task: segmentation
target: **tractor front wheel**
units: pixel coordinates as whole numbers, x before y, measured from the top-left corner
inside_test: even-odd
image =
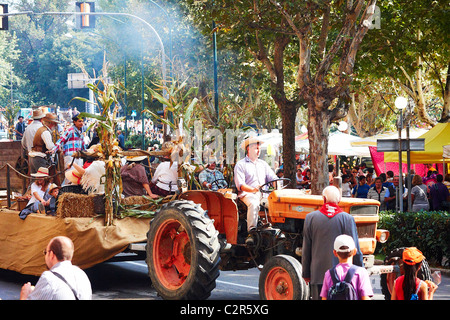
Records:
[[[170,300],[197,299],[205,299],[209,297],[211,292],[216,286],[215,280],[219,275],[219,266],[220,258],[219,254],[220,246],[218,239],[218,233],[214,227],[212,220],[207,217],[203,209],[191,201],[177,200],[165,204],[150,223],[150,229],[147,235],[147,261],[150,277],[153,285],[158,293],[162,298]]]
[[[308,288],[302,276],[302,267],[299,261],[293,257],[288,255],[278,255],[268,260],[264,266],[259,279],[259,290],[260,298],[264,300],[308,300]]]

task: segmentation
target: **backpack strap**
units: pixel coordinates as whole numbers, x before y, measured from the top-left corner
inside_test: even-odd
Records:
[[[343,281],[350,283],[353,278],[354,275],[357,270],[357,267],[354,265],[352,265],[347,272],[347,273]],[[338,284],[336,283],[340,282],[342,281],[338,279],[336,270],[336,266],[334,266],[334,267],[330,269],[330,276],[333,282],[333,284]]]
[[[421,279],[417,287],[415,294],[418,295],[418,293],[420,289],[422,281]]]
[[[355,273],[356,273],[357,269],[358,268],[354,265],[352,265],[349,269],[345,277],[344,281],[348,283],[350,283],[353,278]]]
[[[336,270],[336,266],[334,266],[334,267],[330,269],[329,273],[334,285],[336,285],[339,281],[340,283],[340,281],[337,276]]]

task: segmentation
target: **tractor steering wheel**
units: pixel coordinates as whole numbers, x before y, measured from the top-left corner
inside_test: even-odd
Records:
[[[291,179],[287,178],[279,178],[267,182],[260,186],[259,189],[262,193],[271,193],[274,189],[269,188],[271,187],[274,182],[281,181],[288,181],[288,183],[284,184],[281,188],[281,190],[286,188],[289,184],[291,181]],[[268,188],[270,189],[266,190],[262,189],[266,186],[270,187]]]

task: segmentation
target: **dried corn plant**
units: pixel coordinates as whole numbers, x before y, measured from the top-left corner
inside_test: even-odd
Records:
[[[85,113],[81,113],[80,116],[96,119],[97,123],[96,130],[100,140],[100,145],[97,151],[100,157],[105,163],[105,226],[112,226],[114,215],[118,214],[119,207],[122,191],[122,182],[120,172],[121,163],[120,156],[121,149],[118,146],[118,140],[116,136],[116,125],[124,119],[118,117],[118,110],[119,106],[116,94],[119,90],[118,86],[107,82],[107,63],[103,62],[102,74],[96,82],[87,85],[89,89],[93,91],[94,95],[96,101],[89,101],[88,99],[77,97],[76,99],[96,105],[100,111],[100,115]],[[85,70],[82,67],[83,72],[87,74]]]

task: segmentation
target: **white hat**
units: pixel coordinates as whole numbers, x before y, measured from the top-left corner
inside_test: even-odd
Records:
[[[350,252],[354,250],[355,248],[355,243],[352,237],[344,234],[340,235],[335,239],[334,244],[334,250],[337,252]],[[346,248],[341,248],[344,247]]]
[[[248,145],[256,143],[262,144],[264,142],[255,136],[252,136],[244,140],[241,144],[241,149],[245,150]]]

